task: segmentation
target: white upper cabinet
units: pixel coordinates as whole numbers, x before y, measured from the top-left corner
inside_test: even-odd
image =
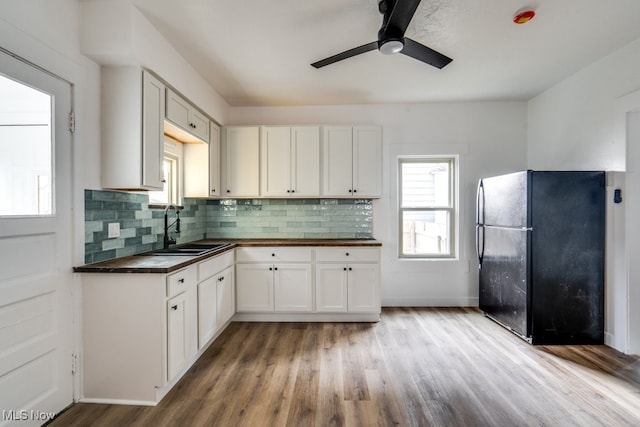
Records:
[[[214,122],[210,122],[210,138],[208,144],[202,142],[194,143],[187,143],[183,144],[184,152],[184,197],[216,197],[220,196],[220,129]]]
[[[323,131],[323,182],[322,195],[329,197],[358,197],[362,198],[371,197],[380,197],[382,192],[382,144],[381,129],[376,126],[324,126]]]
[[[211,121],[210,126],[209,153],[209,195],[217,197],[221,195],[220,180],[220,127]]]
[[[269,127],[261,127],[261,195],[267,197],[316,197],[320,195],[320,136],[319,127],[314,126],[300,127],[285,127],[281,126]]]
[[[222,197],[258,197],[260,193],[260,129],[256,126],[247,126],[245,127],[225,127],[222,149],[224,161],[222,175],[224,179]]]
[[[103,67],[102,75],[102,187],[114,189],[149,190],[161,190],[163,186],[162,168],[164,152],[164,143],[163,128],[165,113],[165,86],[161,81],[149,72],[138,67],[126,67]]]
[[[320,129],[316,126],[308,127],[292,127],[291,132],[292,137],[291,154],[291,166],[292,186],[293,196],[300,197],[307,197],[312,196],[316,197],[320,195]]]
[[[205,142],[209,142],[209,121],[206,116],[196,109],[197,108],[172,90],[167,88],[166,93],[166,119],[170,124],[174,125]],[[188,143],[193,141],[184,141]]]

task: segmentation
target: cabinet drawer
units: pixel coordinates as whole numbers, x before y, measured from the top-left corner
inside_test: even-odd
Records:
[[[178,295],[183,292],[186,291],[191,284],[195,283],[194,276],[194,268],[190,267],[179,271],[167,276],[167,297],[171,298],[172,297]]]
[[[218,273],[228,267],[234,264],[234,252],[235,251],[231,250],[225,253],[211,258],[205,261],[201,262],[197,265],[197,271],[198,277],[197,281],[200,282]]]
[[[312,249],[307,247],[288,247],[284,248],[278,247],[262,247],[258,248],[254,247],[247,248],[247,247],[237,249],[236,258],[237,262],[311,262],[312,258]]]
[[[316,262],[379,262],[380,258],[380,252],[379,248],[365,248],[343,247],[335,247],[331,248],[316,248]]]

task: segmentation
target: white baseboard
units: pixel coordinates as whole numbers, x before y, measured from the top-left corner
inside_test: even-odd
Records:
[[[81,398],[77,401],[81,403],[106,404],[126,405],[141,406],[156,406],[158,402],[150,401],[131,400],[125,399],[120,399],[98,398]]]
[[[248,322],[378,322],[380,319],[380,313],[285,313],[236,313],[233,318],[233,321]]]
[[[424,298],[408,297],[391,297],[391,298],[382,298],[382,306],[385,307],[478,307],[478,297],[454,297],[434,298],[428,297]]]

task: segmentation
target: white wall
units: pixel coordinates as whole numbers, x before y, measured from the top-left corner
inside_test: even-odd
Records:
[[[80,2],[82,17],[80,28],[80,48],[83,53],[102,65],[139,65],[152,70],[220,124],[226,124],[229,105],[156,29],[137,8],[127,0],[85,0]]]
[[[477,180],[481,177],[520,170],[526,167],[526,104],[514,102],[481,102],[477,103],[457,103],[291,107],[230,108],[229,124],[243,125],[252,124],[276,125],[281,124],[375,124],[383,127],[383,198],[374,202],[374,237],[382,241],[382,305],[441,305],[460,306],[477,305],[477,274],[474,231],[475,195]],[[460,239],[459,261],[434,261],[398,260],[396,205],[396,159],[399,154],[406,155],[458,154],[460,158]]]
[[[614,171],[637,170],[640,165],[640,158],[627,158],[628,149],[625,134],[625,114],[629,109],[621,110],[621,101],[628,94],[640,89],[640,38],[587,67],[536,97],[528,103],[527,166],[532,169],[588,169]],[[638,342],[640,330],[629,329],[628,306],[637,307],[640,301],[628,301],[628,283],[635,287],[639,277],[628,277],[627,265],[640,265],[640,254],[630,252],[625,242],[624,218],[637,218],[640,212],[629,210],[629,204],[614,205],[608,196],[607,264],[605,342],[620,350],[628,352],[630,335],[635,337],[633,341]],[[623,189],[623,198],[640,183],[640,178],[628,176],[610,178],[611,190],[616,186]]]

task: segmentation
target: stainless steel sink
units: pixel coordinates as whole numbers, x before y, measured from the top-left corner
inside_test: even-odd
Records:
[[[161,249],[145,253],[138,255],[165,256],[199,256],[230,245],[231,244],[225,243],[207,244],[189,243],[171,247],[167,249]]]

